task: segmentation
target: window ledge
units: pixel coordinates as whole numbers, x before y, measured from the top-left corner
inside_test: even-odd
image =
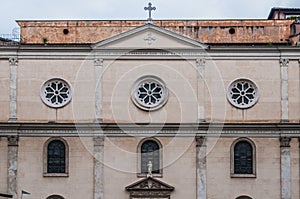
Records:
[[[69,177],[69,174],[67,173],[44,173],[43,176],[46,177]]]
[[[156,173],[151,175],[155,178],[162,178],[162,176],[163,178],[162,173]],[[139,178],[143,178],[147,177],[147,173],[138,173],[137,176]]]
[[[237,174],[231,173],[231,178],[256,178],[256,174]]]

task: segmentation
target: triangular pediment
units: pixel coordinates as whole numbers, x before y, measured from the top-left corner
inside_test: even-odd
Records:
[[[165,29],[161,27],[149,23],[144,25],[128,31],[115,36],[105,40],[99,42],[93,45],[94,48],[117,49],[192,49],[196,48],[200,49],[204,49],[208,48],[208,46],[199,42],[181,35]]]
[[[163,191],[170,191],[170,192],[174,190],[174,187],[171,186],[159,180],[155,179],[151,177],[149,177],[144,179],[143,179],[132,184],[126,187],[126,190],[129,191],[149,191],[153,190],[158,191],[158,190]]]

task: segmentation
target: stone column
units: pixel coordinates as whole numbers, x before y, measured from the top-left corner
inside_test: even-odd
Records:
[[[291,173],[290,154],[290,144],[291,138],[289,137],[281,137],[280,140],[280,151],[281,169],[281,199],[291,199]]]
[[[95,89],[95,110],[96,122],[102,122],[102,81],[103,63],[103,59],[97,58],[94,61],[95,69],[95,73],[96,77],[95,78],[96,82]]]
[[[196,137],[196,166],[197,184],[197,199],[206,199],[206,138],[204,137]]]
[[[9,57],[10,71],[10,108],[9,117],[9,121],[16,121],[17,119],[17,69],[18,61],[17,57],[11,57],[10,59]]]
[[[17,179],[18,161],[18,136],[8,136],[8,193],[13,195],[14,197],[12,198],[16,199],[18,198],[17,193]]]
[[[104,183],[103,185],[104,171],[103,163],[104,157],[104,138],[103,136],[93,137],[94,143],[94,199],[103,199],[104,197]]]
[[[289,59],[285,59],[281,58],[280,60],[281,76],[281,121],[284,122],[288,122],[288,69]]]
[[[205,120],[205,115],[204,117],[205,108],[204,110],[205,104],[205,65],[206,61],[205,58],[199,58],[201,59],[197,59],[196,62],[198,74],[198,92],[197,90],[198,96],[197,95],[198,105],[198,122],[204,122]]]

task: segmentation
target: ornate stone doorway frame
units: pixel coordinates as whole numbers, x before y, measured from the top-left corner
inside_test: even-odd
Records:
[[[171,192],[175,189],[171,186],[159,180],[155,179],[151,177],[147,177],[128,186],[125,189],[130,192],[130,199],[170,199]]]

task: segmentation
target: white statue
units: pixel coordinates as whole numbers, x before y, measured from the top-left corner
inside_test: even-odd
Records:
[[[148,172],[147,177],[152,177],[152,166],[153,166],[151,161],[149,161],[147,165],[148,169]]]

